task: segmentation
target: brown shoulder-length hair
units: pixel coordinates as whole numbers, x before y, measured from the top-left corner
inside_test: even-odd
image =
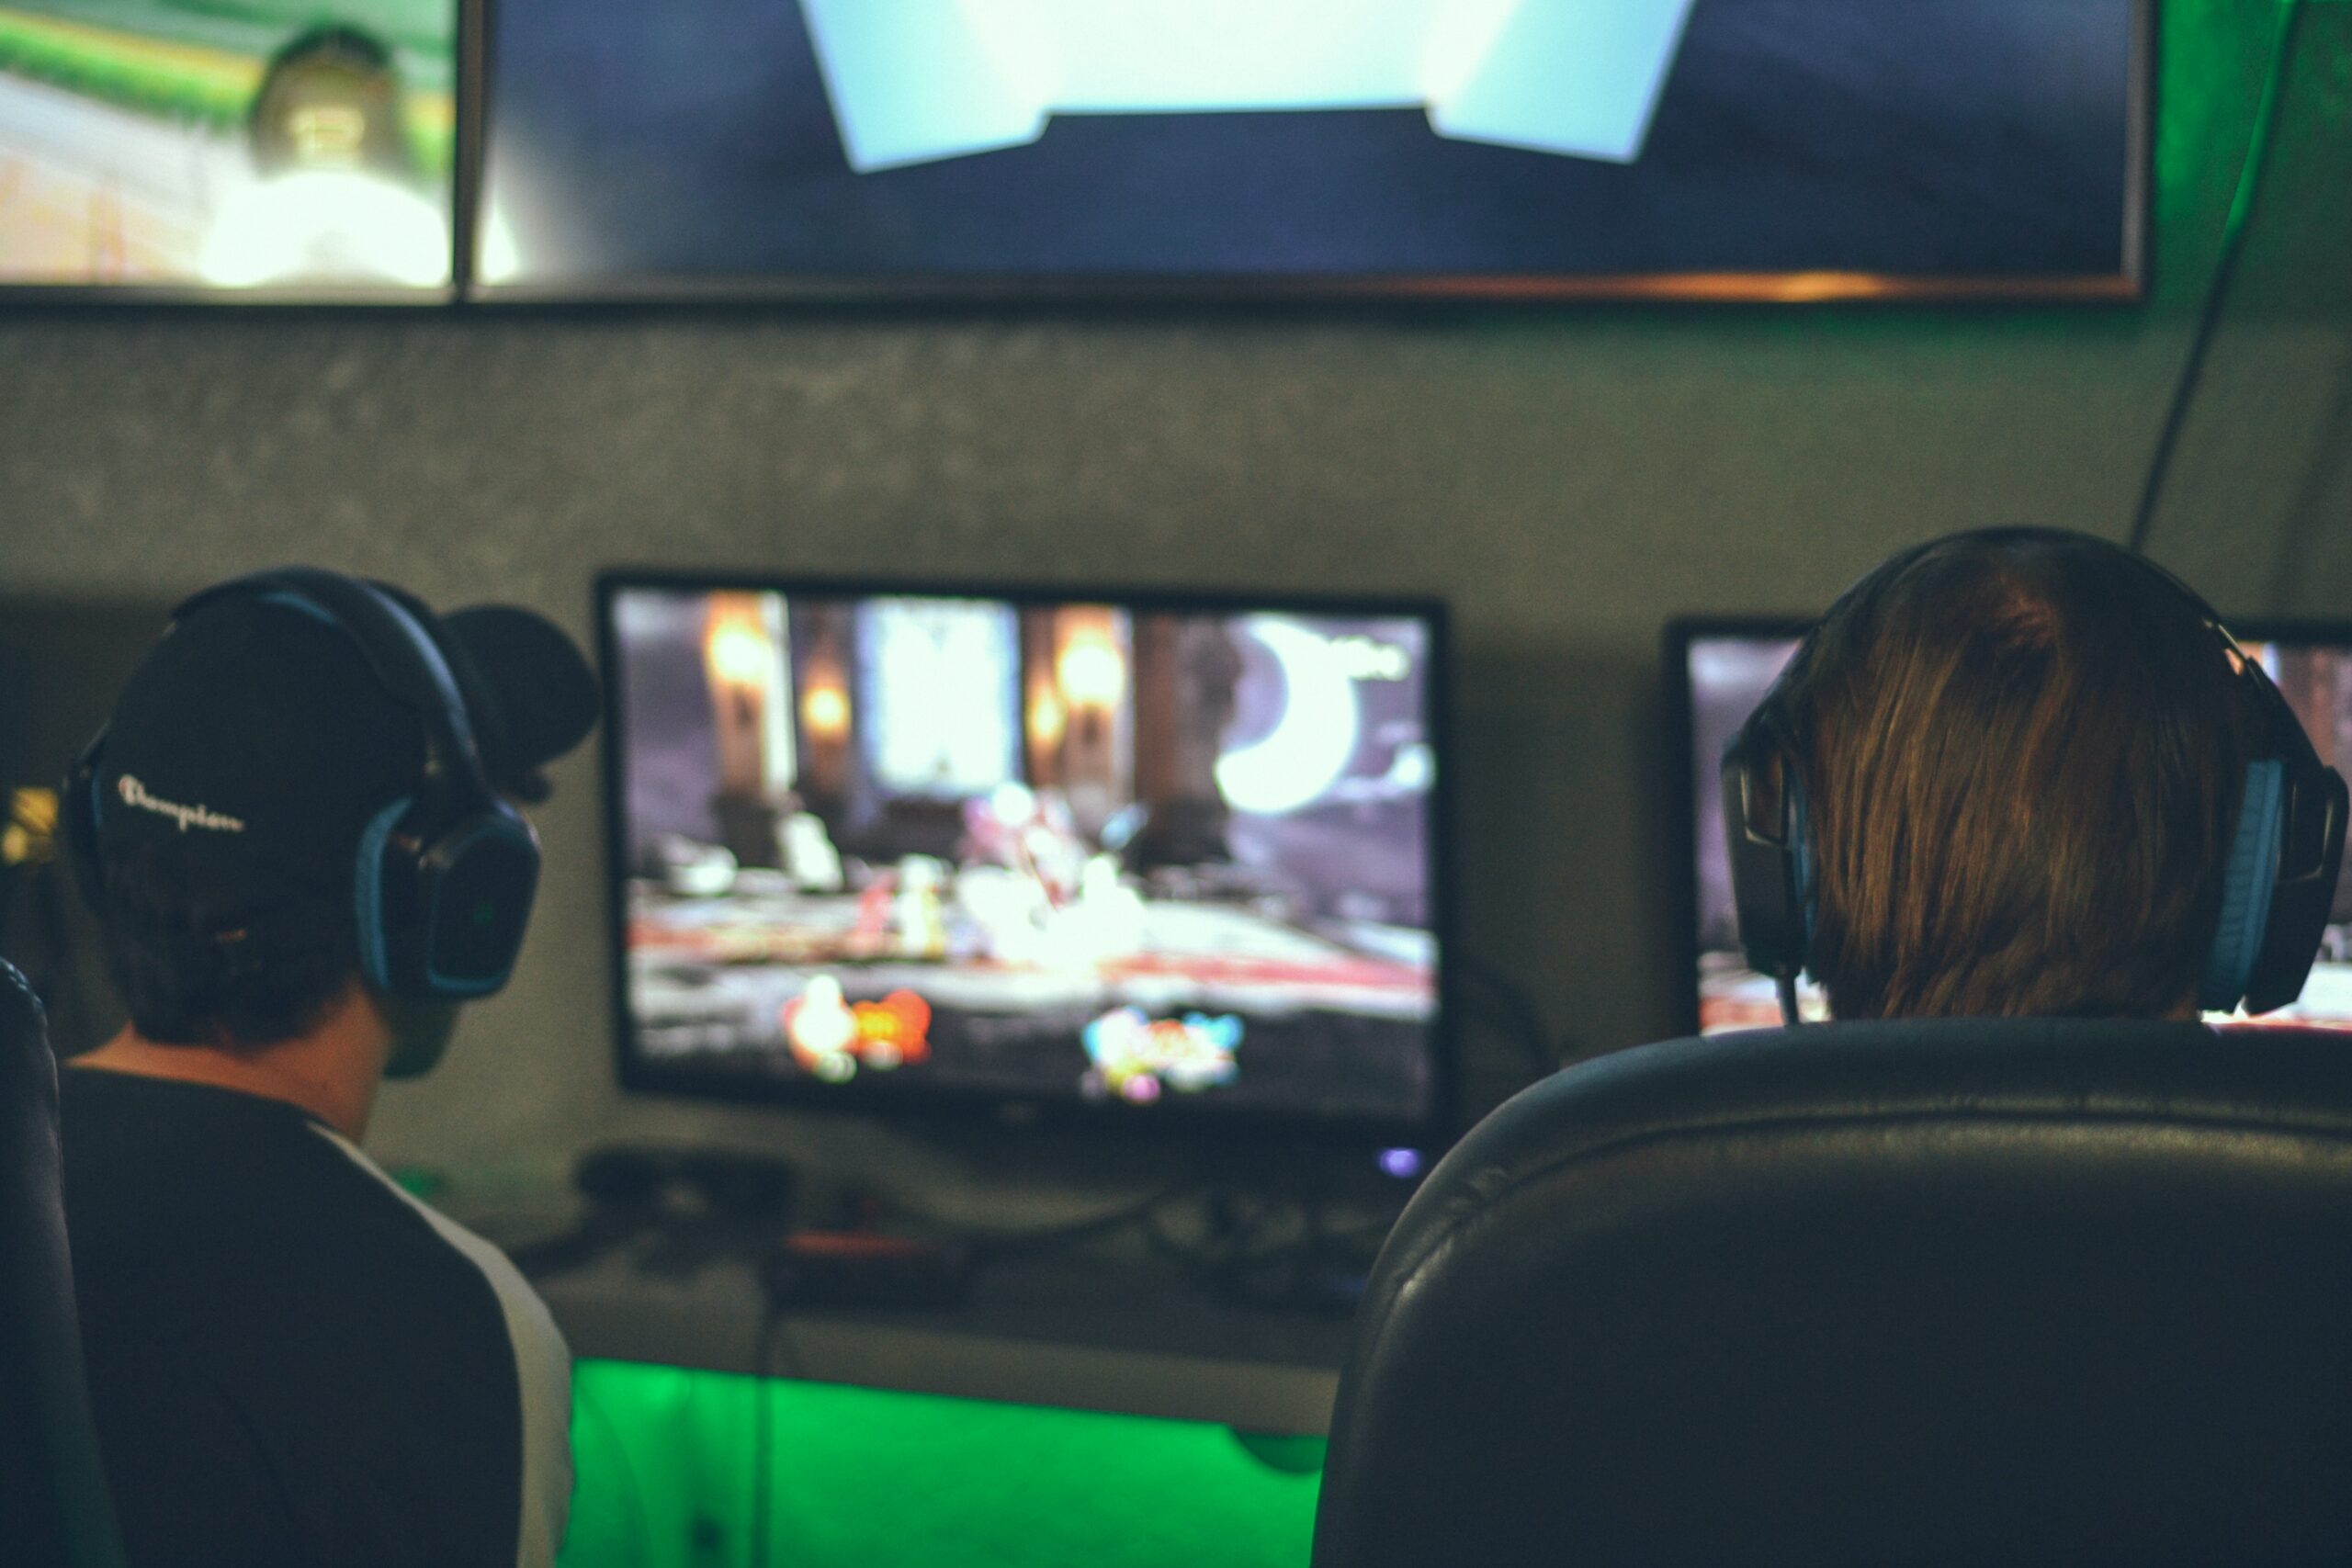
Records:
[[[2161,1016],[2191,1007],[2217,920],[2226,846],[2256,737],[2223,640],[2193,596],[2117,546],[2093,537],[2038,530],[2003,530],[1944,539],[1893,558],[1849,591],[1815,628],[1786,690],[1786,715],[1807,781],[1816,898],[1809,965],[1839,1018],[2003,1016]]]

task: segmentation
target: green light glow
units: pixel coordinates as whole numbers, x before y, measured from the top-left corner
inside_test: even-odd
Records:
[[[2200,299],[2255,118],[2279,12],[2276,0],[2163,0],[2155,134],[2157,270],[2162,295],[2180,306]],[[2344,0],[2303,0],[2297,35],[2281,86],[2283,105],[2262,208],[2249,239],[2248,270],[2256,284],[2240,289],[2232,308],[2238,315],[2298,309],[2341,310],[2345,204],[2335,197],[2342,185],[2342,151],[2352,118],[2352,6]]]
[[[1222,1427],[604,1361],[582,1361],[575,1371],[573,1436],[577,1483],[563,1568],[745,1568],[750,1562],[755,1396],[763,1387],[771,1402],[770,1562],[787,1568],[893,1568],[1085,1564],[1089,1568],[1297,1568],[1307,1561],[1318,1474],[1284,1472],[1252,1456]]]

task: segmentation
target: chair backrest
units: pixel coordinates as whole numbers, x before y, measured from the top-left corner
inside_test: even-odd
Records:
[[[56,1073],[39,1003],[18,972],[0,962],[0,1560],[16,1568],[116,1568],[121,1556],[88,1406],[60,1185]]]
[[[1336,1411],[1316,1534],[1317,1568],[1444,1563],[2224,1563],[2352,1561],[2352,1036],[2127,1022],[2029,1021],[1838,1025],[1673,1042],[1589,1062],[1529,1089],[1482,1122],[1436,1168],[1389,1237],[1364,1301]]]

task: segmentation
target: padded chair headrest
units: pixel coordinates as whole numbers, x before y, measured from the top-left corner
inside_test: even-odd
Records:
[[[2345,1561],[2352,1544],[2352,1038],[2109,1021],[1843,1024],[1675,1042],[1594,1060],[1529,1089],[1480,1124],[1437,1167],[1390,1236],[1363,1303],[1335,1419],[1317,1532],[1317,1563],[1786,1562],[2001,1562]]]

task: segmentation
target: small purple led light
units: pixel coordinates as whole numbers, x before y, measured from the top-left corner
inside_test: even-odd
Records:
[[[1379,1156],[1380,1168],[1388,1175],[1398,1179],[1411,1179],[1420,1175],[1424,1168],[1424,1158],[1420,1150],[1406,1147],[1393,1147],[1382,1151]]]

